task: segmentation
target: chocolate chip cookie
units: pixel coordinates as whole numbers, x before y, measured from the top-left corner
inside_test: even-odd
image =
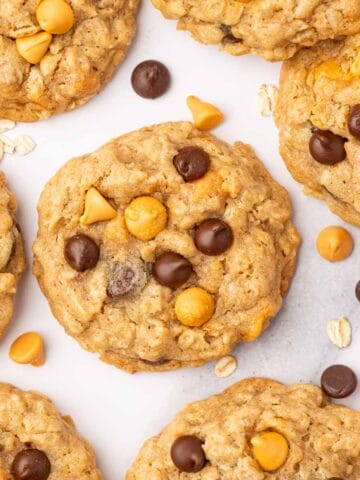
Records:
[[[17,207],[16,201],[14,196],[8,189],[4,173],[0,172],[0,339],[13,315],[13,304],[19,279],[26,266],[23,244],[20,232],[17,224],[15,218]]]
[[[331,39],[344,35],[351,35],[360,32],[360,5],[358,0],[291,0],[152,0],[154,6],[160,10],[166,18],[178,20],[178,30],[189,30],[195,39],[206,44],[219,44],[222,49],[233,55],[240,55],[248,53],[259,55],[271,61],[283,60],[292,57],[301,47],[309,47],[322,40]]]
[[[70,417],[62,417],[48,398],[36,392],[25,392],[6,384],[0,384],[0,479],[5,480],[101,480],[102,476],[96,467],[95,455],[90,445],[78,434]]]
[[[303,184],[305,193],[326,201],[330,209],[346,221],[360,227],[360,104],[360,34],[334,42],[330,41],[324,42],[313,48],[301,51],[292,59],[284,64],[281,75],[280,92],[275,114],[280,134],[280,150],[285,163],[296,180]]]
[[[236,343],[255,340],[269,324],[270,320],[279,310],[293,274],[299,237],[291,221],[292,209],[287,192],[273,181],[250,147],[238,142],[232,147],[209,134],[198,131],[190,123],[180,122],[149,127],[115,139],[94,153],[70,161],[46,185],[39,202],[39,231],[34,247],[34,271],[55,315],[69,334],[75,337],[85,349],[99,353],[102,360],[131,372],[139,370],[167,370],[188,366],[197,366],[228,353]]]
[[[260,379],[248,379],[236,384],[221,394],[186,406],[160,434],[145,443],[127,475],[125,480],[162,479],[172,480],[185,479],[216,479],[227,480],[240,479],[263,480],[267,479],[308,480],[357,480],[360,475],[359,444],[360,436],[360,413],[340,405],[331,404],[320,388],[312,385],[301,385],[285,386],[272,380]]]
[[[135,18],[139,0],[100,0],[96,1],[82,0],[1,0],[0,5],[0,90],[0,118],[6,118],[18,121],[33,121],[46,118],[57,113],[74,109],[88,101],[109,81],[116,68],[123,59],[135,33]]]

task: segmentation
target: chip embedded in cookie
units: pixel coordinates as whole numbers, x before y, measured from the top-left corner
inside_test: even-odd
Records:
[[[99,353],[102,360],[131,372],[139,370],[168,370],[189,366],[196,366],[228,354],[236,343],[255,340],[269,324],[270,320],[279,310],[293,274],[299,237],[291,221],[292,209],[287,192],[273,181],[250,147],[239,142],[232,147],[211,135],[197,130],[190,123],[180,122],[150,127],[119,137],[92,154],[71,160],[46,185],[39,202],[39,231],[34,247],[34,271],[55,315],[69,334],[75,337],[85,349]]]
[[[143,446],[126,476],[126,480],[160,479],[177,480],[181,478],[202,480],[213,479],[231,480],[236,479],[266,480],[275,479],[357,480],[360,475],[358,452],[360,437],[360,413],[340,405],[332,404],[319,387],[306,384],[287,386],[268,379],[250,378],[237,383],[220,394],[188,405],[156,436],[148,440]]]
[[[334,42],[332,41],[322,42],[316,47],[299,52],[295,57],[284,64],[281,76],[279,97],[275,113],[276,122],[279,128],[280,144],[280,152],[289,170],[296,180],[304,185],[304,192],[326,201],[330,209],[347,222],[360,226],[360,59],[360,34]]]
[[[206,44],[219,44],[222,50],[234,55],[240,55],[251,53],[261,56],[271,61],[285,60],[291,57],[301,48],[311,46],[320,41],[360,32],[360,5],[358,0],[313,0],[309,1],[299,0],[193,0],[152,0],[153,5],[160,10],[166,18],[178,20],[178,30],[188,30],[196,40]]]
[[[25,268],[26,264],[22,238],[15,217],[17,206],[14,195],[9,191],[4,174],[0,171],[0,338],[1,338],[13,315],[13,306],[18,282]]]
[[[0,0],[0,56],[3,60],[0,64],[0,117],[17,121],[32,121],[41,120],[58,113],[71,110],[80,106],[96,95],[111,78],[116,68],[122,61],[135,33],[136,25],[136,16],[139,0],[90,1],[76,0],[36,0],[32,1],[14,0]]]
[[[0,455],[0,479],[5,480],[50,480],[54,479],[71,480],[99,480],[103,478],[96,466],[95,454],[88,442],[79,435],[74,426],[71,417],[62,417],[53,404],[48,398],[37,392],[26,392],[7,384],[0,383],[0,442],[1,446]]]

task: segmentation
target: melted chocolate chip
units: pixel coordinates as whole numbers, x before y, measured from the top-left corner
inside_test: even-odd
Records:
[[[132,74],[131,81],[133,88],[137,94],[144,98],[153,99],[163,95],[168,90],[170,83],[170,73],[166,66],[157,61],[152,60],[148,60],[139,64],[134,70]]]
[[[310,139],[309,148],[312,157],[318,162],[325,165],[334,165],[346,159],[346,151],[344,145],[347,140],[344,138],[329,131],[326,131],[315,129]]]
[[[64,252],[65,258],[68,264],[76,271],[81,272],[94,268],[98,261],[100,253],[98,245],[89,237],[81,233],[70,238],[66,242]]]
[[[333,365],[326,369],[322,375],[321,380],[321,384],[324,391],[328,396],[334,398],[338,399],[347,397],[352,394],[355,390],[357,386],[357,378],[355,374],[349,367],[342,365]]]
[[[172,289],[178,288],[186,282],[192,274],[193,270],[191,263],[181,255],[173,252],[167,252],[162,254],[158,257],[153,265],[152,270],[153,275],[157,282]]]
[[[199,224],[195,231],[195,236],[194,238],[195,244],[198,250],[207,255],[212,256],[218,255],[223,253],[230,248],[233,242],[233,232],[229,225],[220,219],[212,218],[205,220]]]
[[[112,298],[117,298],[122,297],[131,293],[135,289],[137,285],[136,280],[136,276],[134,270],[128,266],[122,266],[115,269],[107,287],[107,295]]]
[[[348,127],[350,132],[356,139],[360,140],[360,104],[356,105],[351,109],[350,114],[348,118]]]
[[[15,480],[47,480],[51,471],[51,465],[49,460],[45,453],[36,449],[28,449],[21,451],[16,455],[12,465],[12,474]]]
[[[186,147],[180,150],[173,160],[174,165],[179,174],[182,176],[185,182],[190,182],[202,178],[207,172],[209,168],[210,163],[210,159],[208,154],[201,147],[189,146],[191,147]]]
[[[171,448],[171,457],[174,464],[181,472],[194,473],[198,472],[203,469],[206,463],[206,459],[201,440],[195,436],[186,435],[178,438],[173,444]]]

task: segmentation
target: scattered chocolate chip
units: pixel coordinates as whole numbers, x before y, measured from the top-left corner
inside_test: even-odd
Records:
[[[112,298],[117,298],[122,297],[129,294],[135,289],[136,285],[136,277],[135,273],[133,269],[127,266],[122,266],[117,268],[116,268],[108,285],[107,290],[107,295]]]
[[[351,109],[350,114],[348,118],[348,127],[350,132],[353,136],[359,140],[360,140],[360,104],[359,104],[357,105],[356,105]]]
[[[355,291],[356,296],[359,301],[360,301],[360,281],[359,281],[356,286]]]
[[[206,255],[213,256],[221,254],[231,247],[233,240],[233,232],[229,225],[220,219],[210,218],[202,221],[196,229],[194,239],[197,249]]]
[[[325,131],[316,129],[313,133],[310,139],[309,146],[310,152],[313,158],[318,162],[325,165],[333,165],[343,161],[346,157],[346,152],[344,147],[346,139],[329,131]]]
[[[131,79],[132,86],[136,93],[142,97],[152,99],[156,98],[164,94],[168,90],[170,83],[170,75],[169,71],[165,65],[155,60],[148,60],[139,64],[133,71]]]
[[[95,267],[97,263],[99,258],[100,252],[98,245],[91,238],[87,236],[82,234],[78,234],[70,238],[66,241],[64,252],[65,258],[69,265],[74,269],[79,272],[83,272],[87,270],[91,269]]]
[[[202,148],[194,146],[190,146],[188,147],[182,148],[174,158],[173,161],[175,167],[178,172],[183,178],[185,182],[190,182],[202,178],[207,172],[209,168],[210,163],[210,159],[208,154]]]
[[[321,380],[321,384],[324,391],[329,397],[336,398],[344,398],[352,394],[355,390],[357,386],[357,378],[355,374],[349,367],[342,365],[333,365],[326,369],[322,375]]]
[[[206,463],[206,459],[201,440],[195,436],[186,435],[178,438],[173,444],[171,448],[171,457],[174,464],[181,472],[194,473],[198,472],[203,469]]]
[[[193,270],[191,263],[181,255],[173,252],[167,252],[160,255],[156,260],[152,267],[152,273],[157,282],[172,289],[178,288],[186,282],[192,274]]]
[[[12,474],[15,480],[45,480],[49,477],[51,470],[51,465],[49,460],[45,453],[36,449],[21,450],[16,456],[12,464]]]

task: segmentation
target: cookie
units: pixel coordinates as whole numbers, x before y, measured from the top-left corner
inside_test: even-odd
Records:
[[[304,192],[326,201],[330,209],[347,222],[360,226],[360,109],[359,105],[360,85],[360,34],[335,42],[329,41],[321,43],[316,47],[299,52],[295,57],[284,64],[281,75],[279,99],[276,107],[275,118],[279,129],[281,154],[289,170],[296,180],[304,185]]]
[[[133,465],[127,474],[126,480],[161,479],[173,480],[184,479],[213,479],[232,480],[236,478],[256,480],[275,479],[309,480],[357,480],[360,474],[359,446],[360,434],[360,413],[340,405],[331,404],[319,387],[311,385],[294,385],[289,387],[268,379],[247,379],[234,385],[221,394],[186,406],[160,434],[145,443]]]
[[[96,466],[95,455],[90,445],[78,434],[70,417],[62,417],[48,397],[36,392],[26,392],[6,384],[0,384],[0,479],[5,480],[22,480],[27,479],[48,480],[99,480],[103,478]]]
[[[279,310],[293,274],[299,237],[291,221],[292,209],[287,192],[273,181],[250,147],[238,142],[232,147],[209,134],[198,131],[190,123],[178,122],[149,127],[117,138],[93,153],[70,161],[47,184],[39,200],[39,231],[34,247],[34,272],[55,316],[69,333],[86,349],[100,354],[102,360],[131,372],[142,370],[158,371],[198,365],[227,354],[236,343],[255,340],[268,325],[270,320]]]
[[[4,332],[12,317],[13,313],[13,304],[19,279],[24,270],[26,265],[22,238],[15,218],[17,207],[16,201],[14,196],[8,189],[4,173],[0,172],[0,338],[3,336]]]
[[[74,109],[91,99],[111,78],[116,68],[123,59],[135,33],[135,19],[139,0],[121,0],[107,1],[71,0],[67,3],[63,0],[32,0],[25,2],[21,0],[0,0],[0,56],[4,61],[0,63],[0,117],[20,121],[34,121],[46,118],[54,114]]]
[[[222,50],[234,55],[240,55],[251,53],[261,56],[270,61],[284,60],[290,58],[302,47],[309,47],[322,40],[331,39],[344,35],[351,35],[360,32],[360,6],[358,0],[313,0],[309,1],[299,0],[230,0],[152,0],[154,6],[160,10],[166,18],[178,20],[178,30],[189,30],[195,39],[205,44],[219,44]]]

